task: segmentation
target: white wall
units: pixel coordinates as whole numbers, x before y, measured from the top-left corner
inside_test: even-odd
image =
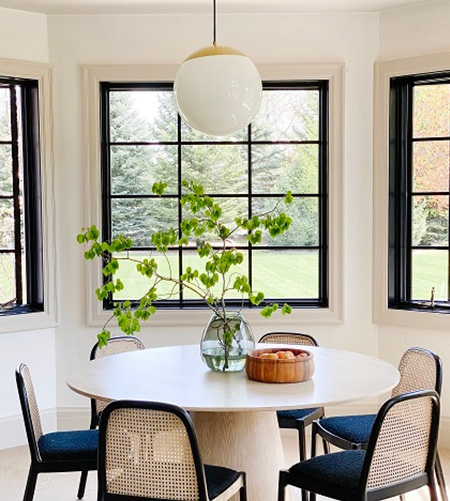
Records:
[[[13,332],[0,335],[0,447],[10,447],[23,442],[25,436],[20,416],[20,407],[16,389],[15,376],[15,369],[20,362],[26,362],[29,366],[33,377],[40,406],[43,411],[43,422],[52,430],[56,424],[56,401],[55,380],[56,376],[55,367],[55,329],[42,329],[23,332]],[[7,9],[0,9],[0,58],[15,59],[47,63],[49,59],[47,36],[47,20],[45,15],[25,13]]]
[[[59,329],[56,336],[58,405],[63,408],[87,405],[86,399],[76,396],[65,387],[64,376],[70,367],[87,359],[98,329],[86,327],[86,284],[83,272],[87,266],[82,257],[82,249],[76,244],[75,237],[81,226],[95,222],[85,220],[86,193],[85,186],[86,177],[82,139],[82,116],[80,68],[82,64],[178,64],[192,51],[211,42],[211,17],[203,15],[151,15],[145,16],[48,16],[50,57],[55,66],[56,112],[56,163],[59,173],[58,189],[60,199],[65,201],[59,207],[60,226],[59,257],[61,261]],[[343,325],[296,325],[291,327],[313,333],[323,345],[341,347],[374,355],[378,353],[376,328],[371,324],[371,274],[372,112],[373,62],[378,52],[378,14],[347,14],[343,15],[224,15],[219,18],[218,42],[238,47],[258,64],[341,62],[346,64],[345,104],[344,239],[345,321]],[[150,323],[141,336],[147,346],[199,342],[202,327],[189,325],[183,328],[152,328]],[[281,326],[285,319],[278,318],[253,326],[256,337],[269,330]]]
[[[86,265],[75,239],[81,226],[100,221],[86,221],[87,189],[82,124],[81,64],[179,64],[191,51],[210,43],[211,20],[209,15],[85,16],[44,16],[0,9],[0,56],[53,63],[55,70],[55,119],[56,179],[59,204],[56,211],[59,229],[58,252],[60,275],[59,327],[55,330],[33,331],[0,335],[0,376],[5,383],[0,386],[0,401],[9,403],[0,410],[0,419],[19,413],[12,372],[18,360],[28,361],[34,373],[42,408],[58,407],[69,414],[72,408],[87,408],[88,402],[67,389],[63,379],[72,366],[87,360],[98,329],[86,326]],[[285,15],[223,15],[219,17],[218,42],[237,47],[259,64],[342,62],[346,65],[343,224],[344,259],[344,321],[342,325],[299,324],[294,326],[279,317],[254,325],[255,338],[268,330],[282,326],[310,332],[325,346],[340,347],[382,357],[396,365],[402,352],[411,345],[429,346],[445,358],[450,340],[447,333],[383,327],[372,324],[372,119],[373,63],[377,58],[390,58],[448,50],[450,46],[450,35],[442,19],[449,19],[450,9],[441,4],[381,14]],[[188,325],[183,328],[152,327],[150,323],[141,336],[148,347],[199,342],[201,327]],[[450,400],[444,396],[444,414],[450,414]],[[0,434],[0,448],[6,443]]]
[[[450,3],[443,2],[384,13],[380,17],[380,49],[379,60],[388,60],[450,51],[450,32],[448,28],[448,21],[450,17]],[[441,355],[446,373],[450,368],[450,344],[449,329],[437,331],[407,327],[393,327],[380,325],[378,330],[379,334],[379,356],[394,363],[409,346],[422,346],[430,349]],[[442,413],[444,417],[441,425],[448,432],[450,428],[449,418],[450,414],[450,398],[447,393],[444,378],[444,383],[442,403]]]
[[[47,38],[47,20],[46,16],[41,14],[29,13],[8,9],[0,8],[0,58],[17,59],[38,62],[49,62],[49,57]]]

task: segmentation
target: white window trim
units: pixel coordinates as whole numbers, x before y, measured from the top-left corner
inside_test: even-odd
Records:
[[[373,281],[374,285],[373,304],[373,322],[379,324],[417,328],[436,329],[446,329],[450,328],[450,315],[421,311],[397,310],[388,308],[388,246],[389,214],[388,210],[389,188],[389,113],[390,79],[394,77],[422,73],[450,70],[450,53],[437,54],[375,63],[374,123],[374,212],[373,216],[374,234],[374,242]]]
[[[258,65],[262,80],[302,80],[327,79],[329,83],[329,286],[329,308],[296,309],[287,317],[283,317],[283,326],[287,328],[300,324],[330,324],[343,323],[343,266],[342,243],[342,218],[344,119],[344,81],[345,69],[344,64],[326,64],[322,65]],[[115,82],[165,82],[174,80],[177,66],[137,66],[87,65],[82,67],[83,89],[83,135],[86,171],[86,225],[101,224],[101,179],[100,156],[100,81]],[[87,277],[87,325],[92,326],[102,326],[112,313],[103,311],[101,302],[96,299],[95,290],[101,283],[101,267],[99,260],[92,262],[85,262]],[[148,325],[160,326],[204,325],[211,312],[207,310],[189,310],[160,310],[149,320]],[[243,309],[252,325],[269,324],[259,313],[259,309]]]
[[[53,115],[52,69],[50,65],[23,61],[0,59],[0,75],[11,77],[34,79],[38,81],[39,89],[39,104],[41,168],[42,223],[44,283],[44,311],[38,312],[0,316],[0,333],[47,328],[57,326],[57,289],[58,265],[56,257],[56,250],[57,232],[55,214],[54,166]]]

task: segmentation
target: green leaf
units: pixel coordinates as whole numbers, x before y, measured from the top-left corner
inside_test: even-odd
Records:
[[[285,303],[282,307],[281,311],[282,315],[291,314],[292,310],[292,307],[289,305]]]
[[[160,181],[162,182],[155,182],[152,187],[152,192],[157,195],[162,196],[164,192],[166,187],[167,187],[167,183]]]
[[[108,340],[110,339],[111,335],[110,331],[109,331],[104,328],[103,328],[101,334],[100,332],[97,336],[98,342],[98,347],[101,348],[107,345]]]

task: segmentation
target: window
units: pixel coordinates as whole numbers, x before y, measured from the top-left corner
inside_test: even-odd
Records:
[[[450,258],[449,235],[450,123],[450,73],[442,72],[391,78],[391,87],[389,225],[389,307],[397,309],[422,309],[427,311],[450,312],[450,281],[449,266]]]
[[[0,315],[42,311],[44,303],[43,282],[42,228],[39,132],[38,85],[37,80],[23,80],[0,77]]]
[[[282,238],[268,239],[260,245],[249,245],[244,234],[235,236],[230,244],[243,252],[245,269],[254,288],[264,290],[267,300],[282,300],[299,307],[328,307],[328,191],[327,180],[328,158],[328,80],[309,82],[265,83],[262,106],[256,118],[248,128],[232,136],[219,138],[204,135],[191,129],[182,122],[176,111],[172,95],[172,84],[129,83],[101,83],[102,185],[103,237],[108,239],[122,233],[132,238],[135,245],[132,252],[147,255],[152,252],[151,235],[157,229],[177,225],[183,215],[179,200],[182,194],[181,180],[195,180],[204,185],[208,194],[220,200],[232,222],[237,215],[252,215],[272,208],[287,190],[292,190],[295,201],[287,211],[293,219],[293,226]],[[196,263],[196,241],[187,246],[171,249],[172,266],[180,271]],[[113,301],[139,298],[147,290],[144,280],[104,302],[104,308],[111,308]],[[162,302],[159,306],[184,307],[203,306],[202,302],[179,291],[177,296]],[[169,184],[163,199],[151,193],[152,183],[165,180]],[[125,267],[120,273],[127,274]],[[236,296],[236,305],[241,303]]]

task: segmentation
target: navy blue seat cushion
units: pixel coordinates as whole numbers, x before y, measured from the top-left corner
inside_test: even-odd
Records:
[[[208,495],[211,500],[217,497],[235,482],[239,476],[238,472],[234,470],[223,467],[208,465],[204,465],[208,494]]]
[[[371,415],[356,415],[324,418],[320,422],[320,427],[333,434],[350,442],[358,444],[367,444],[376,418],[375,414]]]
[[[360,498],[358,487],[365,456],[365,450],[350,450],[346,451],[318,456],[296,464],[291,467],[289,471],[295,478],[301,488],[328,497],[350,501],[355,500]]]
[[[277,411],[277,417],[280,419],[293,419],[291,420],[303,419],[314,413],[320,409],[318,408],[311,408],[307,409],[295,409],[289,410]]]
[[[98,445],[98,430],[81,430],[79,431],[69,431],[55,432],[43,435],[39,440],[38,444],[42,460],[45,461],[96,461]]]

